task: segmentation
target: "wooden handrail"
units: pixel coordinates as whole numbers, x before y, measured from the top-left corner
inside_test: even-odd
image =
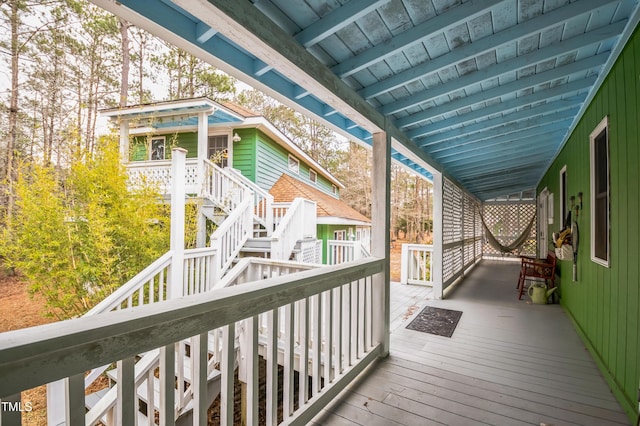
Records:
[[[369,258],[341,265],[304,271],[294,275],[282,276],[222,289],[212,292],[166,301],[161,304],[146,305],[130,311],[115,311],[107,314],[79,318],[0,334],[0,377],[4,377],[0,384],[0,396],[11,395],[49,382],[83,373],[91,368],[129,357],[185,339],[289,304],[383,271],[384,259]]]

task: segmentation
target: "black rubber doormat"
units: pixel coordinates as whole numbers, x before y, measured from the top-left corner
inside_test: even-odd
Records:
[[[453,310],[444,309],[426,306],[406,328],[418,331],[446,337],[451,337],[462,315],[462,312]]]

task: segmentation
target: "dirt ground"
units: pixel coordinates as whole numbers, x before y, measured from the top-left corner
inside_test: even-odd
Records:
[[[401,248],[403,241],[398,241],[393,242],[390,248],[390,273],[391,281],[396,282],[400,282],[401,258]]]
[[[0,332],[15,330],[53,322],[53,318],[46,317],[42,314],[45,301],[37,298],[31,299],[27,292],[27,284],[18,277],[9,275],[4,270],[0,274]],[[46,425],[46,398],[45,385],[22,393],[22,402],[24,407],[28,401],[32,404],[32,412],[23,412],[22,425],[37,426]]]

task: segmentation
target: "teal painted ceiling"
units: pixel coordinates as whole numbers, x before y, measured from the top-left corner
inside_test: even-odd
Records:
[[[297,81],[279,60],[269,61],[258,46],[240,46],[241,40],[231,41],[240,26],[258,37],[269,27],[282,42],[282,52],[286,58],[293,45],[309,53],[314,65],[329,76],[325,88],[338,81],[348,88],[348,102],[365,104],[400,131],[406,144],[421,152],[433,168],[453,178],[481,200],[533,189],[564,141],[605,72],[624,37],[638,22],[638,5],[636,0],[208,0],[189,1],[183,0],[93,0],[118,15],[124,10],[133,23],[151,29],[155,25],[174,35],[201,57],[222,60],[240,79],[247,76],[334,127],[362,141],[371,143],[371,133],[319,92],[304,86],[304,77]],[[394,158],[428,178],[431,173],[414,158],[394,149]],[[231,9],[243,11],[253,19],[244,21],[231,13],[218,24],[215,15]],[[238,21],[238,27],[229,24],[229,19]],[[301,69],[310,64],[299,62]]]

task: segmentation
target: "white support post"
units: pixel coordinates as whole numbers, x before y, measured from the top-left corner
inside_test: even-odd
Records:
[[[409,260],[409,247],[407,244],[403,244],[401,248],[401,262],[400,266],[401,268],[401,273],[400,284],[408,284]]]
[[[203,191],[206,180],[204,161],[207,157],[208,151],[208,119],[209,111],[208,111],[198,113],[197,142],[197,158],[198,156],[197,171],[198,181],[201,186],[201,191]],[[198,212],[197,219],[197,226],[196,245],[198,248],[205,247],[206,243],[206,218],[202,212]]]
[[[183,296],[183,289],[184,247],[185,197],[185,178],[186,150],[182,148],[174,148],[172,151],[172,175],[171,198],[171,218],[170,241],[170,247],[173,253],[173,257],[171,267],[171,279],[167,291],[167,299],[172,299]]]
[[[433,236],[432,271],[433,291],[435,299],[442,299],[443,295],[443,179],[441,173],[433,173]]]
[[[129,121],[127,120],[121,119],[120,124],[120,139],[119,143],[120,149],[120,161],[124,164],[129,163]]]
[[[389,354],[390,332],[390,220],[390,186],[391,164],[391,138],[388,133],[382,132],[373,134],[373,170],[378,171],[373,174],[372,189],[372,256],[385,259],[385,271],[375,275],[373,279],[373,312],[380,313],[376,318],[373,329],[374,340],[382,344],[381,356],[385,357]]]

